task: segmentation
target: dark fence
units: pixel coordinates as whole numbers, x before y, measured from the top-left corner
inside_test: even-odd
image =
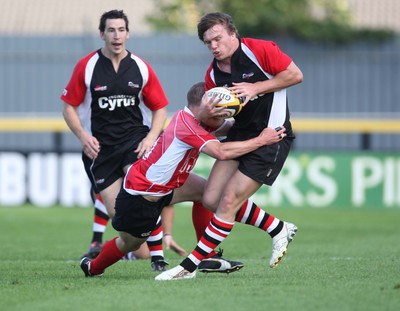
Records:
[[[400,109],[398,103],[400,96],[400,37],[392,41],[379,44],[360,43],[355,45],[338,47],[307,44],[286,39],[274,39],[286,53],[290,55],[304,73],[304,82],[289,89],[289,103],[293,118],[383,119],[390,118],[400,118]],[[23,117],[61,117],[62,104],[59,98],[62,90],[67,83],[77,60],[90,52],[102,46],[102,41],[96,37],[2,37],[0,48],[0,118]],[[151,63],[162,83],[171,102],[169,109],[170,114],[184,106],[187,89],[194,83],[202,80],[211,57],[205,46],[194,36],[179,36],[155,35],[147,37],[132,37],[128,45],[128,49]],[[395,130],[391,133],[370,133],[366,136],[360,133],[338,131],[338,133],[310,132],[303,132],[299,129],[295,146],[299,150],[362,150],[366,139],[371,150],[400,150],[400,136]],[[27,152],[35,150],[50,151],[54,149],[54,133],[0,132],[0,150],[17,150]],[[69,133],[61,133],[58,138],[61,150],[79,150],[80,146],[74,136]]]

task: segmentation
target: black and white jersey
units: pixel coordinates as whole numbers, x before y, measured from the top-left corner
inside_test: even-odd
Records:
[[[165,107],[168,103],[165,93],[157,76],[149,64],[137,56],[129,52],[121,62],[117,73],[115,71],[111,60],[103,55],[100,49],[82,58],[75,67],[71,79],[61,95],[61,99],[68,104],[78,107],[78,115],[85,130],[98,139],[101,145],[115,145],[124,142],[148,131],[150,126],[150,121],[146,112],[145,107],[152,111]]]

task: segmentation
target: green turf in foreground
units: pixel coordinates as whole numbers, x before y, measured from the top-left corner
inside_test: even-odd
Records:
[[[246,265],[241,271],[229,275],[199,274],[195,280],[156,282],[148,261],[120,262],[108,269],[102,278],[85,278],[78,265],[78,258],[87,249],[90,236],[92,209],[60,208],[41,209],[27,206],[22,208],[0,208],[0,309],[4,311],[13,310],[175,310],[308,310],[400,310],[400,210],[357,210],[273,209],[272,213],[279,217],[296,223],[299,228],[298,236],[290,247],[286,260],[276,269],[271,269],[267,266],[271,249],[271,240],[259,230],[238,224],[223,245],[225,257],[243,261]],[[192,228],[189,208],[177,206],[173,237],[189,251],[195,246],[194,232]],[[179,264],[181,258],[167,250],[166,256],[171,265]],[[110,227],[107,233],[107,240],[116,234]]]

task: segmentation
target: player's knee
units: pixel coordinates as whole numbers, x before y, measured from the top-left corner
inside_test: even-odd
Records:
[[[204,195],[202,199],[203,206],[208,209],[212,211],[215,211],[217,209],[218,205],[218,201],[217,199],[210,196]]]

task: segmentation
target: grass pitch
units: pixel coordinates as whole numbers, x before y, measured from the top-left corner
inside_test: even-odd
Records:
[[[91,234],[92,209],[56,207],[45,209],[26,206],[9,208],[0,207],[0,309],[4,311],[13,310],[157,310],[167,311],[172,310],[308,310],[400,310],[400,210],[365,210],[355,209],[339,210],[331,209],[319,210],[310,208],[296,209],[271,209],[271,213],[278,217],[295,223],[299,228],[298,234],[289,248],[288,257],[274,270],[267,266],[271,250],[271,239],[260,230],[240,224],[235,225],[232,233],[222,245],[224,257],[245,262],[245,266],[241,271],[230,274],[198,274],[196,279],[167,282],[156,282],[148,260],[141,260],[132,262],[122,261],[109,268],[102,278],[85,278],[78,265],[80,255],[87,250]],[[189,206],[176,206],[174,232],[174,238],[190,252],[196,244]],[[182,259],[170,251],[166,251],[165,256],[173,267]],[[108,240],[117,234],[110,226],[105,236]]]

